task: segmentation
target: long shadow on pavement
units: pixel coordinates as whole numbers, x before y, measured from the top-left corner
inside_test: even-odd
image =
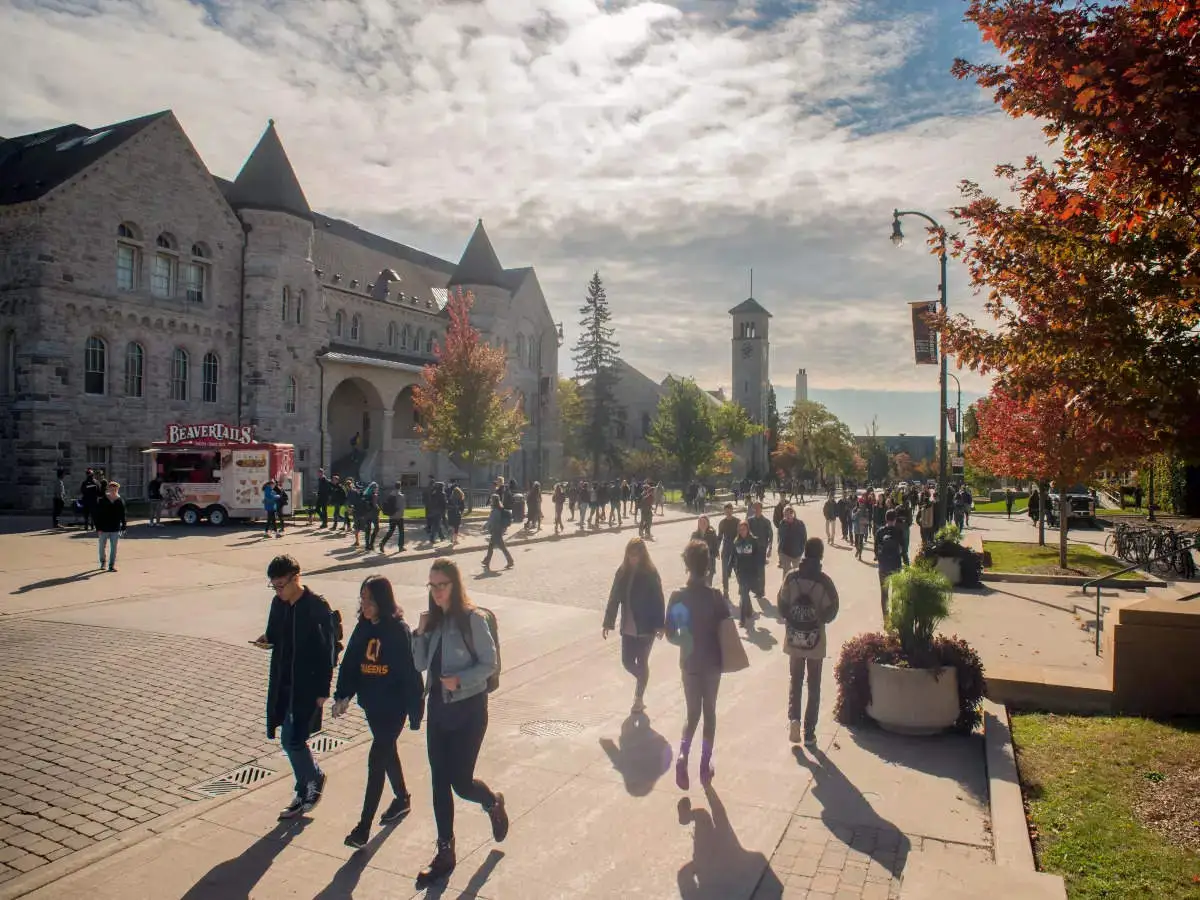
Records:
[[[614,768],[622,774],[627,792],[633,796],[645,796],[650,793],[658,779],[667,772],[671,765],[673,753],[670,743],[650,726],[650,718],[643,714],[632,714],[623,721],[618,744],[608,738],[600,738],[600,744],[610,759]]]
[[[467,900],[474,900],[486,883],[492,872],[505,855],[502,851],[493,848],[483,862],[460,892],[456,892],[455,896]],[[447,889],[447,881],[443,880],[427,888],[423,900],[436,900],[444,895]]]
[[[677,877],[679,896],[684,900],[721,900],[741,894],[747,884],[758,884],[757,890],[766,896],[780,897],[783,887],[764,854],[744,849],[733,830],[724,806],[714,788],[710,785],[703,787],[709,808],[693,808],[689,797],[678,800],[679,824],[694,825],[693,844],[693,857],[680,868]]]
[[[99,574],[101,570],[97,568],[90,570],[66,576],[46,579],[21,586],[17,589],[10,592],[10,595],[18,595],[37,590],[58,587],[89,579]]]
[[[277,857],[308,824],[310,820],[302,818],[279,823],[270,833],[260,838],[239,856],[216,865],[189,889],[181,900],[248,900],[257,884],[271,867]]]

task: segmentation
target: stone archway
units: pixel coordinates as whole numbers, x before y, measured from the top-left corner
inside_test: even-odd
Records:
[[[385,445],[385,407],[379,392],[374,385],[362,378],[350,377],[340,382],[330,395],[326,410],[327,431],[331,449],[332,474],[369,478],[372,473],[359,469],[378,455]],[[357,436],[357,447],[352,449],[352,439]]]
[[[419,419],[413,400],[413,385],[406,387],[397,394],[392,407],[392,439],[398,441],[419,439],[419,435],[416,429]]]

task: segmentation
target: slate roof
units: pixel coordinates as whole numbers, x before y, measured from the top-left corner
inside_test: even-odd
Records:
[[[283,212],[307,218],[313,214],[276,131],[274,120],[269,120],[268,127],[244,164],[226,197],[234,208],[249,208]]]
[[[313,213],[312,218],[315,228],[370,249],[449,275],[453,273],[456,267],[454,263],[364,230],[351,223],[319,213]]]
[[[773,316],[760,304],[753,297],[749,297],[741,303],[729,310],[729,315],[748,314],[764,314],[769,317]]]
[[[31,134],[10,138],[0,143],[0,205],[28,202],[39,198],[97,162],[101,158],[149,125],[171,112],[164,111],[93,129],[76,124],[65,125]]]
[[[506,278],[506,274],[490,241],[481,220],[477,220],[477,225],[460,260],[451,277],[448,286],[490,286],[499,287],[511,291],[511,277]]]

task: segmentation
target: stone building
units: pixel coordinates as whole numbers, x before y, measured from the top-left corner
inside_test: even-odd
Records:
[[[559,336],[533,268],[503,268],[480,221],[458,262],[444,260],[311,210],[272,121],[233,182],[211,175],[173,114],[167,111],[92,130],[74,124],[0,141],[0,507],[47,508],[59,466],[68,470],[71,491],[87,466],[102,466],[137,499],[150,478],[142,451],[174,422],[218,422],[254,425],[258,439],[295,443],[297,466],[311,487],[318,467],[355,469],[363,478],[421,486],[432,479],[462,476],[449,457],[420,449],[411,392],[449,323],[443,307],[450,290],[470,290],[477,298],[471,319],[489,341],[509,351],[508,382],[530,421],[520,450],[497,470],[520,480],[556,473],[561,455],[555,404]],[[353,463],[345,458],[357,433],[362,451]]]

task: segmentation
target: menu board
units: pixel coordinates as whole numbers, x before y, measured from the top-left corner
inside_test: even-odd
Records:
[[[269,451],[265,448],[251,450],[229,450],[229,467],[223,467],[224,494],[231,499],[232,505],[238,508],[249,508],[261,506],[264,484],[270,479],[269,466]]]

